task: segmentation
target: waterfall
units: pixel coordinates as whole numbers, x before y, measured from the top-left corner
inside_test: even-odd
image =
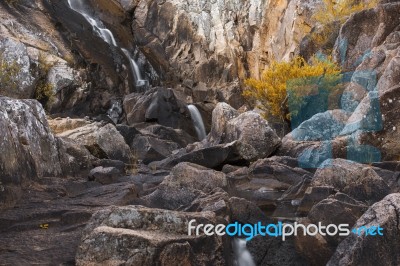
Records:
[[[148,81],[142,78],[139,67],[138,66],[130,52],[127,49],[118,47],[117,43],[114,36],[112,32],[103,25],[102,22],[97,20],[88,14],[86,10],[90,10],[86,6],[83,0],[68,0],[68,3],[71,9],[81,14],[88,22],[92,26],[94,31],[107,43],[110,45],[120,48],[121,50],[127,58],[129,62],[133,77],[135,79],[136,85],[141,87],[144,86],[148,87]]]
[[[128,59],[129,61],[132,72],[132,74],[134,77],[136,81],[136,85],[139,86],[146,86],[148,85],[148,81],[143,79],[140,72],[139,68],[137,64],[130,54],[129,51],[124,48],[121,48],[122,51]]]
[[[196,106],[192,105],[188,105],[188,109],[189,109],[194,126],[198,137],[200,141],[206,138],[206,134],[205,128],[202,117],[199,111]]]
[[[245,239],[235,238],[233,241],[233,250],[235,257],[235,266],[255,266],[255,263],[251,255],[246,246],[246,241]]]

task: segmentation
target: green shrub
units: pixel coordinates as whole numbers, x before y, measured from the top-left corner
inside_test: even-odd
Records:
[[[36,99],[43,104],[42,105],[46,107],[54,101],[54,86],[50,83],[47,81],[49,72],[54,65],[53,63],[48,63],[42,53],[40,53],[38,59],[38,77],[39,77],[35,90],[35,99]]]
[[[0,53],[0,94],[8,95],[11,94],[15,94],[15,93],[18,88],[19,84],[18,79],[18,75],[21,70],[21,66],[15,60],[11,62],[8,62],[4,57],[2,53]]]

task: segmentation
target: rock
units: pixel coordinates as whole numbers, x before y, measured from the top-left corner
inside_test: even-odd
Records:
[[[168,127],[167,127],[160,125],[155,124],[149,126],[142,129],[141,128],[141,133],[146,135],[147,134],[151,134],[162,140],[165,140],[177,143],[181,148],[185,147],[189,144],[195,142],[195,138],[194,138],[184,131],[180,129],[175,129]],[[127,142],[130,143],[132,142]]]
[[[200,191],[195,191],[190,189],[186,187],[178,188],[180,187],[172,187],[162,184],[160,184],[156,189],[156,190],[146,196],[142,197],[142,201],[139,201],[138,204],[152,208],[157,208],[171,210],[177,210],[184,209],[190,207],[195,200],[200,197],[206,197],[206,195]]]
[[[328,265],[380,265],[383,263],[389,265],[396,265],[400,263],[400,259],[397,252],[400,248],[398,218],[399,220],[400,194],[397,193],[388,195],[381,201],[376,203],[369,208],[367,212],[362,215],[354,226],[354,228],[359,228],[362,226],[369,228],[373,226],[380,226],[383,230],[383,236],[377,235],[370,235],[366,236],[365,232],[360,235],[354,234],[350,234],[337,248],[334,254],[327,264]]]
[[[336,159],[334,160],[328,160],[324,162],[320,169],[317,170],[312,181],[311,186],[331,186],[336,190],[347,194],[357,200],[367,202],[370,204],[380,200],[388,194],[390,193],[390,189],[380,176],[378,176],[373,169],[364,165],[341,159]]]
[[[253,258],[256,265],[265,266],[279,266],[284,265],[301,266],[305,266],[309,264],[297,253],[292,237],[283,241],[277,237],[272,237],[256,236],[251,240],[247,242],[247,248],[251,254]]]
[[[363,155],[372,157],[372,161],[378,161],[382,160],[386,161],[391,160],[398,160],[397,155],[400,148],[397,144],[396,140],[399,136],[399,128],[400,126],[398,118],[394,114],[400,107],[398,103],[400,88],[399,86],[394,86],[381,94],[373,97],[369,94],[363,99],[349,120],[342,134],[352,134],[353,142],[358,145],[361,150],[358,152],[354,151],[354,157],[360,157]]]
[[[180,163],[171,170],[171,174],[161,183],[170,187],[187,187],[191,189],[198,190],[205,192],[209,192],[216,187],[225,188],[227,187],[227,181],[226,177],[224,173],[209,169],[208,168],[190,163]]]
[[[9,71],[2,69],[2,75],[16,75],[16,77],[11,77],[11,81],[1,85],[3,86],[0,91],[2,95],[18,98],[33,98],[35,91],[35,83],[37,78],[32,75],[31,68],[31,63],[30,59],[28,55],[27,48],[24,44],[18,42],[11,38],[4,38],[4,36],[0,36],[0,54],[1,60],[6,62],[12,67],[15,63],[16,68],[15,70],[16,74],[14,74],[10,67]],[[3,83],[3,78],[1,80]]]
[[[304,219],[305,223],[317,224],[321,223],[322,226],[327,226],[331,224],[338,226],[341,224],[348,224],[350,227],[354,225],[358,219],[369,207],[361,202],[360,202],[353,199],[347,195],[342,193],[337,193],[321,201],[314,206],[313,206],[308,215],[308,219]],[[326,264],[337,246],[345,237],[338,235],[332,235],[324,234],[326,235],[319,234],[315,236],[305,236],[300,231],[295,238],[296,247],[300,250],[302,255],[306,257],[309,262],[313,263],[313,265],[321,264]]]
[[[74,140],[66,138],[58,138],[58,149],[60,158],[61,166],[63,174],[73,177],[86,177],[91,169],[93,164],[96,159],[89,151],[85,146],[81,144]]]
[[[216,91],[210,88],[208,88],[206,84],[202,82],[199,82],[192,90],[193,103],[194,102],[214,102],[216,99]]]
[[[288,136],[294,140],[301,141],[320,141],[329,140],[333,139],[339,135],[345,126],[346,123],[349,118],[349,113],[342,110],[330,110],[323,113],[316,114],[309,119],[305,121],[292,131]]]
[[[154,137],[138,135],[133,140],[131,144],[131,148],[133,151],[134,156],[133,160],[141,160],[144,164],[148,164],[154,161],[158,161],[162,160],[171,155],[173,151],[178,149],[181,147],[177,143],[170,141],[162,140]]]
[[[76,257],[77,265],[82,265],[104,263],[112,264],[117,263],[152,265],[159,261],[166,265],[174,264],[179,255],[179,261],[186,261],[189,265],[200,264],[225,265],[224,256],[226,252],[222,237],[214,236],[188,236],[188,223],[193,219],[198,223],[216,224],[217,220],[212,212],[193,213],[187,213],[146,208],[138,206],[128,206],[126,207],[111,207],[96,213],[90,221],[83,234],[82,241],[78,249]]]
[[[116,128],[121,135],[122,135],[125,140],[125,141],[127,144],[131,144],[133,140],[136,136],[137,135],[141,134],[139,130],[136,128],[132,126],[122,125],[123,124],[120,124],[116,125]]]
[[[387,19],[391,17],[395,18],[399,11],[400,5],[396,2],[379,5],[375,8],[361,11],[349,18],[341,28],[334,49],[334,54],[344,66],[344,71],[352,71],[364,61],[359,59],[364,55],[366,51],[370,51],[374,48],[384,43],[400,22],[396,19]],[[371,69],[377,68],[375,67],[369,68]],[[388,42],[389,45],[392,42]]]
[[[253,178],[274,179],[287,184],[291,185],[295,185],[299,183],[303,179],[304,175],[310,175],[310,172],[303,169],[297,167],[293,167],[289,166],[285,159],[274,156],[274,157],[264,159],[260,159],[250,165],[249,170],[249,177]],[[288,161],[293,161],[293,159],[287,158]]]
[[[169,157],[161,161],[150,164],[151,167],[158,168],[169,169],[182,162],[188,162],[197,164],[206,167],[215,169],[227,163],[235,163],[241,162],[241,159],[237,152],[236,148],[237,142],[226,144],[222,144],[204,148],[196,149],[192,151],[186,152],[186,150],[181,150]]]
[[[89,180],[98,182],[102,184],[108,184],[115,183],[117,180],[119,176],[120,178],[121,173],[117,168],[111,167],[104,167],[100,166],[91,170],[89,174]]]
[[[212,125],[210,133],[207,138],[208,142],[212,143],[213,144],[219,144],[224,141],[225,136],[226,132],[226,127],[228,122],[239,115],[239,112],[235,110],[235,109],[226,103],[222,102],[217,104],[212,113]]]
[[[313,187],[308,187],[305,192],[304,195],[299,204],[297,211],[299,215],[303,215],[308,213],[314,205],[323,200],[327,198],[331,195],[334,194],[334,189],[333,187],[325,186],[315,186]]]
[[[236,140],[238,141],[238,152],[242,157],[244,159],[251,161],[267,157],[273,153],[281,143],[280,139],[272,129],[268,126],[268,122],[265,120],[258,114],[254,112],[246,112],[229,121],[226,126],[226,134],[225,141],[229,143]]]
[[[353,226],[359,217],[367,210],[368,206],[360,202],[355,200],[343,193],[337,193],[321,201],[314,206],[309,213],[308,218],[301,220],[307,224],[322,224],[323,227],[332,224],[339,226],[341,224],[346,224]],[[336,247],[344,238],[343,236],[337,235],[330,236],[326,234],[324,235],[318,234],[314,236],[309,235],[305,236],[301,231],[295,238],[296,247],[307,260],[314,265],[319,265],[326,264],[329,259],[332,255]]]
[[[198,197],[206,197],[206,195],[212,192],[217,188],[227,189],[227,180],[224,173],[216,171],[197,165],[190,163],[180,163],[173,168],[169,176],[167,176],[154,192],[144,197],[143,198],[145,206],[175,210],[178,209],[189,208],[187,209],[194,208],[192,204]]]
[[[62,118],[48,119],[49,126],[54,134],[58,134],[62,133],[66,131],[73,130],[77,128],[85,126],[90,124],[90,121],[86,119],[72,119],[68,117],[66,118]]]
[[[242,198],[230,197],[228,203],[229,205],[231,222],[238,222],[242,224],[256,224],[259,222],[265,222],[267,219],[266,215],[253,203]]]
[[[125,163],[121,161],[116,160],[104,159],[99,159],[101,160],[96,160],[91,164],[95,167],[101,167],[106,168],[110,167],[115,168],[122,174],[125,172]]]
[[[347,158],[347,149],[348,139],[345,137],[339,137],[333,140],[321,141],[298,141],[291,138],[290,135],[286,135],[282,140],[282,144],[279,148],[276,154],[278,156],[288,156],[297,159],[299,167],[304,168],[310,169],[311,172],[314,169],[319,168],[323,162],[329,159],[336,158]]]
[[[244,105],[245,103],[245,99],[244,99],[242,90],[239,84],[237,83],[230,83],[228,85],[218,89],[217,92],[217,98],[218,102],[225,102],[229,104],[231,106],[236,109],[238,109]]]
[[[303,36],[311,30],[311,16],[316,5],[314,1],[285,1],[277,3],[269,3],[261,1],[231,3],[224,1],[218,3],[211,1],[193,1],[188,4],[172,0],[161,2],[156,5],[152,4],[147,0],[141,0],[134,9],[132,26],[136,43],[162,75],[176,82],[190,80],[195,84],[202,82],[209,84],[237,84],[237,77],[241,80],[246,79],[249,72],[252,77],[258,77],[269,63],[273,60],[289,60],[297,50],[297,46]],[[166,14],[155,20],[151,14]],[[160,41],[168,39],[167,42]]]
[[[120,160],[128,163],[131,159],[131,152],[129,146],[126,144],[124,139],[115,127],[111,124],[102,125],[101,123],[97,122],[88,125],[64,132],[57,136],[73,139],[77,141],[83,145],[89,150],[91,154],[98,158],[103,159],[107,159]]]
[[[1,170],[0,181],[4,187],[9,184],[20,185],[29,180],[34,180],[46,176],[60,176],[62,172],[58,149],[58,141],[51,132],[47,122],[45,113],[40,103],[35,100],[16,100],[4,97],[0,97],[0,135],[2,139],[0,142],[0,166]]]
[[[125,113],[126,113],[128,126],[136,123],[145,122],[156,122],[161,125],[177,129],[181,129],[193,136],[196,134],[191,120],[189,111],[184,103],[179,101],[175,96],[172,90],[159,87],[148,90],[143,94],[134,93],[126,96],[123,103]]]
[[[215,188],[210,194],[206,195],[201,195],[194,200],[189,207],[183,208],[182,210],[191,212],[195,211],[196,212],[209,211],[213,212],[220,217],[228,217],[230,214],[230,206],[228,203],[229,196],[227,192],[219,188]]]
[[[318,233],[314,236],[308,235],[304,236],[301,229],[300,232],[294,240],[296,249],[301,256],[301,257],[306,258],[308,265],[325,265],[334,252],[334,248],[330,245],[324,237]],[[312,223],[307,218],[303,218],[296,221],[300,224],[307,226]]]

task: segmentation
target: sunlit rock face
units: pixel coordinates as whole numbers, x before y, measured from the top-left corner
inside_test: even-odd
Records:
[[[133,12],[132,30],[136,42],[156,69],[163,74],[164,78],[178,82],[188,79],[213,83],[222,83],[229,82],[237,78],[244,78],[249,76],[258,77],[260,73],[272,59],[281,60],[289,60],[297,51],[296,47],[303,36],[310,31],[310,18],[315,5],[313,1],[288,1],[284,0],[272,1],[251,0],[247,1],[233,1],[221,0],[217,1],[199,0],[185,2],[176,0],[158,1],[147,0],[137,1],[119,0],[120,6],[127,12]]]

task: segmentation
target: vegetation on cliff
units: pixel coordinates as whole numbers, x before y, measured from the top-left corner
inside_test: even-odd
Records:
[[[304,103],[304,95],[308,95],[311,93],[315,93],[315,89],[323,88],[329,91],[336,90],[338,82],[341,78],[341,70],[339,66],[328,59],[321,59],[314,57],[309,64],[302,57],[295,57],[291,62],[272,62],[269,68],[264,71],[260,80],[252,78],[245,80],[247,87],[244,92],[244,96],[250,99],[257,101],[258,107],[264,112],[264,116],[270,118],[270,117],[279,118],[281,122],[289,121],[291,116],[295,115]],[[289,109],[289,93],[291,97]]]

